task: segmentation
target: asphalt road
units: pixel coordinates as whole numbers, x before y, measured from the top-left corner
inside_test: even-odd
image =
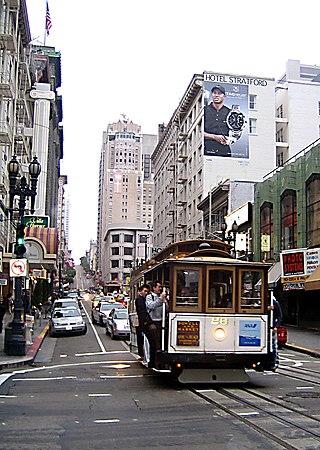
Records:
[[[105,333],[105,329],[97,325],[93,327],[90,320],[90,305],[86,302],[88,335],[54,338],[46,337],[33,367],[14,371],[8,379],[0,385],[0,449],[139,449],[143,448],[224,449],[263,449],[284,448],[280,445],[271,442],[253,428],[194,394],[188,387],[179,385],[170,379],[156,374],[140,364],[124,342],[111,340]],[[308,382],[272,373],[251,373],[250,388],[276,398],[286,398],[288,393],[306,391],[320,392],[320,387]],[[283,350],[280,357],[284,366],[313,369],[319,371],[319,361],[307,356]],[[290,395],[288,402],[319,414],[318,399]],[[201,386],[202,391],[212,390],[210,386]]]

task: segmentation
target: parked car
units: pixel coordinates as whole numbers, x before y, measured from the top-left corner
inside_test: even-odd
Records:
[[[66,298],[59,298],[61,299],[56,299],[53,303],[51,310],[53,311],[57,308],[74,308],[79,309],[78,299]]]
[[[56,308],[52,313],[51,317],[49,320],[49,335],[54,336],[58,334],[77,334],[84,335],[87,331],[87,327],[78,308]]]
[[[119,308],[124,308],[122,304],[120,303],[112,303],[104,301],[100,301],[96,307],[92,309],[91,315],[93,324],[94,323],[98,323],[102,326],[105,326],[107,318],[112,309]]]
[[[110,334],[112,340],[118,337],[128,338],[130,334],[130,329],[127,310],[124,307],[120,309],[115,309],[113,314],[108,316],[106,323],[106,334]]]
[[[278,341],[278,342],[279,348],[287,343],[287,329],[285,326],[281,325],[282,326],[277,327]]]

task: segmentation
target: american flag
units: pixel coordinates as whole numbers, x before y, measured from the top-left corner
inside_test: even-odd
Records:
[[[49,34],[49,32],[52,26],[52,24],[49,10],[48,1],[46,3],[46,32],[48,36]]]

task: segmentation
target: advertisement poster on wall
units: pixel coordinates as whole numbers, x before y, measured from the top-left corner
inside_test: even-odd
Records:
[[[249,159],[248,118],[248,86],[244,81],[243,85],[234,81],[247,80],[244,78],[234,77],[227,75],[217,75],[210,73],[204,73],[204,156],[211,156]]]

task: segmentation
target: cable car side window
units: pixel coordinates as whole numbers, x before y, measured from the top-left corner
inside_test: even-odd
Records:
[[[176,269],[175,273],[176,275],[176,297],[175,306],[178,308],[184,308],[193,309],[197,310],[199,305],[199,288],[200,270],[196,270],[188,268],[182,269]]]
[[[263,271],[256,271],[244,270],[240,272],[241,279],[240,282],[240,288],[241,308],[248,310],[248,309],[261,310],[262,306],[261,297],[261,290],[263,275]]]
[[[217,269],[208,269],[208,300],[207,309],[234,309],[234,298],[233,294],[234,288],[234,280],[235,274],[234,270],[223,268]]]

